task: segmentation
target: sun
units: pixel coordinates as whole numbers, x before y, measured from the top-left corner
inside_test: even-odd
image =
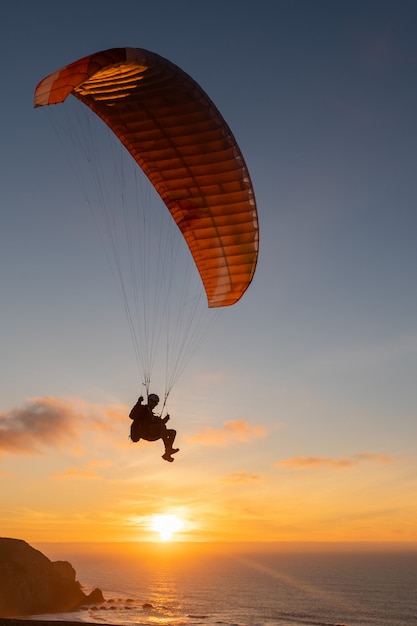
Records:
[[[182,520],[178,517],[174,515],[170,515],[155,515],[152,517],[151,526],[152,530],[159,532],[161,542],[162,541],[167,541],[171,540],[174,533],[182,529],[184,524]]]

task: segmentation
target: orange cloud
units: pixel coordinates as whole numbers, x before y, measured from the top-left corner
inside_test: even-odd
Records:
[[[53,446],[59,445],[77,436],[76,424],[78,420],[73,410],[67,403],[51,398],[46,397],[32,400],[23,407],[0,413],[0,452],[15,453],[34,453],[39,451],[40,446],[44,445]]]
[[[277,467],[284,467],[293,469],[308,468],[312,468],[312,469],[325,467],[340,468],[344,468],[354,466],[365,461],[380,462],[384,463],[391,462],[393,458],[386,455],[363,452],[355,454],[350,457],[341,458],[321,457],[295,457],[275,463]]]
[[[67,471],[60,473],[53,474],[53,478],[69,478],[90,479],[97,479],[100,477],[97,473],[92,470],[85,469],[81,469],[77,467],[70,467]]]
[[[255,482],[260,480],[260,476],[255,474],[250,474],[243,470],[236,472],[232,473],[222,479],[223,481],[233,483],[242,483]]]
[[[0,453],[17,454],[31,454],[40,453],[44,446],[55,447],[79,440],[81,431],[86,429],[96,431],[113,431],[123,418],[126,422],[126,408],[122,407],[91,405],[80,400],[65,400],[48,397],[30,399],[23,407],[0,413]]]
[[[188,438],[193,442],[208,446],[225,446],[236,441],[241,442],[248,442],[255,438],[265,437],[266,432],[265,427],[258,425],[251,425],[243,420],[236,420],[234,421],[226,421],[221,429],[206,428],[201,432]]]
[[[53,478],[72,478],[91,479],[95,479],[102,478],[102,476],[94,470],[98,469],[108,467],[114,464],[110,461],[100,460],[93,460],[88,462],[84,468],[80,468],[76,466],[70,468],[64,472],[53,474]]]

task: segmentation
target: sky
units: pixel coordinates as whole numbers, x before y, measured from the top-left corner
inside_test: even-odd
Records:
[[[30,541],[146,541],[156,536],[149,526],[152,515],[176,515],[184,523],[176,538],[183,541],[417,542],[417,384],[417,243],[417,124],[417,6],[414,1],[248,0],[153,0],[16,1],[1,4],[0,46],[2,58],[0,228],[0,378],[0,534]],[[212,98],[231,128],[244,155],[254,185],[260,225],[259,261],[253,282],[240,302],[222,313],[171,393],[168,408],[180,451],[171,465],[161,460],[162,443],[130,443],[128,414],[142,389],[125,313],[93,221],[48,109],[33,109],[33,91],[42,77],[92,52],[123,46],[146,48],[171,60],[193,77]]]

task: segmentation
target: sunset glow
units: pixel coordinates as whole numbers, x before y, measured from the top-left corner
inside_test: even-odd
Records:
[[[177,532],[183,528],[183,522],[176,515],[157,515],[153,516],[151,526],[152,530],[158,533],[161,541],[168,541],[172,539],[173,534]]]
[[[163,559],[171,554],[241,543],[372,545],[377,542],[417,546],[417,291],[415,287],[417,260],[416,102],[417,2],[218,2],[126,2],[118,12],[110,0],[59,2],[3,2],[3,80],[1,273],[0,535],[33,543],[71,543],[114,544],[117,550],[153,551]],[[81,85],[60,104],[33,106],[38,82],[86,55],[129,47],[125,60],[110,71],[128,70],[138,47],[176,64],[168,83],[173,85],[180,70],[197,82],[211,100],[200,100],[193,125],[209,106],[210,118],[201,133],[216,152],[202,153],[194,170],[177,168],[176,157],[197,151],[186,103],[196,92],[188,85],[184,96],[149,96],[135,109],[125,98],[145,84],[137,67],[127,83],[84,95]],[[207,265],[222,270],[209,288],[219,294],[232,283],[222,250],[209,244],[214,222],[207,211],[209,198],[225,221],[239,209],[252,184],[260,223],[259,256],[253,281],[239,301],[230,306],[208,306],[203,281],[190,253],[192,246],[205,252]],[[172,433],[163,441],[132,440],[130,412],[142,395],[147,403],[148,391],[161,399],[154,409]],[[84,101],[108,102],[109,111],[123,101],[141,140],[122,142],[110,128],[101,104],[99,116]],[[238,270],[241,245],[254,249],[253,223],[228,231],[223,240]],[[246,163],[237,180],[220,154],[233,153],[236,139]],[[151,124],[153,107],[161,108],[161,128],[169,127],[176,141],[168,146]],[[216,183],[211,179],[220,162],[227,176]],[[219,136],[211,123],[221,124],[217,111],[227,124]],[[75,87],[63,74],[62,90]],[[93,58],[81,72],[98,69]],[[166,84],[155,69],[155,86]],[[204,186],[193,179],[204,170]],[[51,98],[47,80],[42,98]]]

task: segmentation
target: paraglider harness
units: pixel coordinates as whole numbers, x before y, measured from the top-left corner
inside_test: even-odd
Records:
[[[131,410],[129,415],[130,419],[134,420],[141,419],[143,416],[144,408],[145,408],[143,404],[143,396],[140,396],[137,402]]]
[[[134,406],[130,412],[129,416],[132,421],[130,432],[130,437],[133,442],[138,442],[140,438],[140,434],[141,426],[145,418],[145,412],[148,408],[142,404],[143,400],[143,396],[140,396],[137,403]]]
[[[132,421],[130,432],[130,439],[135,443],[139,441],[141,437],[142,426],[147,422],[148,418],[152,420],[153,414],[151,410],[148,405],[142,405],[144,399],[143,396],[139,396],[137,403],[134,406],[130,412],[129,416]],[[164,423],[169,420],[169,416],[168,416],[162,420],[160,420]],[[166,403],[166,396],[164,401],[163,406],[164,407]]]

